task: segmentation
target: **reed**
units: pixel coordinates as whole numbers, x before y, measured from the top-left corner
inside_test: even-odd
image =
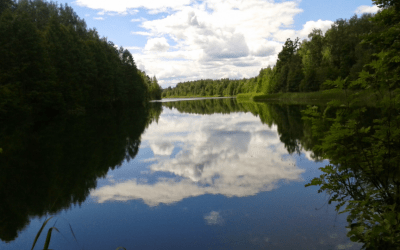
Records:
[[[53,230],[61,234],[61,232],[55,226],[57,219],[53,226],[49,228],[47,234],[43,249],[44,250],[49,250],[50,241],[51,239]],[[42,225],[35,237],[31,250],[34,250],[34,248],[43,230],[51,219],[52,219],[56,216],[51,216],[51,217],[45,220]],[[77,244],[79,245],[74,233],[71,225],[68,222],[70,229],[70,230]],[[119,247],[115,249],[118,250],[122,249],[125,250],[127,249],[123,247]]]

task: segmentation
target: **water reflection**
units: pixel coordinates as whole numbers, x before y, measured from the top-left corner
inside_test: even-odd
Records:
[[[216,113],[229,114],[237,112],[249,112],[258,117],[261,122],[269,126],[276,125],[278,132],[280,141],[284,143],[285,147],[289,153],[300,153],[302,150],[311,151],[314,145],[318,142],[318,138],[312,137],[310,121],[303,121],[301,111],[308,107],[305,105],[296,105],[272,104],[248,102],[238,102],[234,99],[208,99],[204,100],[200,100],[173,102],[166,102],[162,105],[170,109],[175,108],[181,113],[198,114],[214,114]],[[310,153],[314,160],[320,160],[320,156],[313,153]],[[322,106],[319,108],[323,109],[326,107]]]
[[[239,103],[231,99],[215,100],[163,103],[164,112],[160,116],[160,107],[143,112],[116,114],[103,114],[93,117],[80,118],[39,126],[28,125],[24,130],[20,128],[13,130],[11,125],[1,131],[0,142],[5,151],[0,157],[1,170],[0,176],[9,182],[0,182],[2,219],[0,235],[3,241],[13,240],[21,229],[31,221],[32,228],[28,227],[18,239],[5,246],[15,249],[30,247],[24,241],[31,243],[41,223],[32,218],[50,213],[65,216],[72,225],[79,240],[93,249],[115,249],[118,245],[131,249],[162,249],[166,246],[176,249],[260,249],[268,247],[278,249],[318,249],[348,244],[344,227],[333,228],[336,214],[314,210],[323,204],[323,199],[319,199],[316,206],[315,190],[305,190],[303,178],[308,179],[311,168],[299,167],[299,159],[316,158],[308,149],[312,147],[313,140],[310,135],[310,124],[301,120],[300,106],[272,106],[264,104]],[[52,239],[52,249],[70,249],[60,240]],[[85,204],[78,208],[70,204]],[[298,157],[293,153],[302,153]]]
[[[72,204],[83,204],[92,189],[96,188],[98,178],[106,175],[108,171],[135,157],[138,151],[140,143],[140,136],[151,121],[157,118],[161,111],[161,106],[156,104],[151,110],[128,110],[116,112],[112,111],[99,113],[95,115],[84,117],[70,117],[51,122],[33,123],[26,122],[18,125],[12,123],[2,124],[0,132],[0,144],[4,150],[0,157],[0,239],[7,242],[15,239],[20,231],[28,224],[31,218],[37,216],[41,217],[49,213],[55,214],[64,209],[70,208]]]
[[[337,202],[337,210],[348,212],[348,235],[352,240],[364,243],[363,249],[400,249],[400,205],[400,184],[399,180],[400,150],[400,111],[398,100],[385,97],[381,100],[378,99],[376,108],[372,109],[345,106],[340,108],[340,112],[326,112],[327,110],[320,111],[315,107],[310,107],[305,113],[313,123],[313,132],[319,136],[321,144],[315,149],[322,152],[323,156],[330,159],[330,164],[321,169],[325,174],[312,180],[309,184],[321,187],[319,192],[326,192],[331,194],[329,202]],[[338,110],[338,108],[333,106],[329,109]],[[323,112],[323,116],[318,114]]]
[[[204,218],[207,224],[210,225],[222,225],[224,221],[223,221],[222,217],[219,212],[215,211],[212,211],[208,214],[204,215]]]
[[[321,174],[316,171],[317,166],[305,159],[319,159],[309,149],[313,147],[314,139],[310,136],[311,124],[301,121],[301,107],[293,106],[240,103],[228,99],[224,100],[200,100],[163,103],[164,110],[157,123],[151,124],[142,136],[140,152],[135,160],[135,164],[125,166],[125,172],[112,171],[113,178],[104,181],[101,186],[91,192],[91,196],[104,207],[124,204],[130,210],[124,216],[124,230],[141,230],[143,238],[138,243],[130,241],[127,245],[141,249],[157,249],[157,247],[146,245],[146,241],[160,239],[158,247],[173,246],[178,249],[360,249],[359,245],[350,242],[345,235],[344,220],[337,219],[332,207],[323,206],[323,211],[316,210],[327,201],[323,197],[316,199],[316,190],[305,189],[303,178],[308,180],[311,172],[316,175]],[[141,207],[141,210],[130,211],[133,206]],[[305,167],[301,160],[314,165]]]
[[[156,206],[161,203],[168,204],[180,201],[185,198],[209,194],[220,194],[229,197],[241,197],[254,195],[262,191],[269,191],[275,189],[279,181],[293,181],[300,180],[300,175],[305,171],[297,167],[293,158],[287,157],[288,152],[282,143],[276,126],[269,127],[261,124],[259,118],[250,113],[236,113],[229,115],[218,114],[206,115],[183,114],[174,109],[165,111],[156,124],[152,123],[142,136],[142,147],[150,147],[154,154],[153,163],[149,168],[151,173],[158,172],[172,174],[167,177],[160,178],[154,183],[141,183],[135,178],[122,182],[101,187],[93,191],[91,195],[97,198],[100,203],[107,201],[125,201],[135,199],[142,199],[148,206]]]

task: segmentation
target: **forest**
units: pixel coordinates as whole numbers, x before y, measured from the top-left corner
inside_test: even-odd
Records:
[[[384,62],[390,71],[392,76],[398,76],[400,71],[398,54],[400,50],[399,40],[399,29],[400,13],[396,1],[376,0],[372,1],[381,8],[377,14],[364,14],[360,16],[355,15],[349,19],[338,19],[324,34],[320,29],[315,29],[308,35],[308,39],[301,41],[298,38],[294,40],[287,39],[278,55],[278,59],[275,66],[261,69],[258,75],[253,78],[232,80],[227,78],[218,80],[205,79],[179,83],[173,88],[163,89],[162,97],[193,96],[235,96],[242,93],[260,93],[267,94],[294,92],[312,92],[334,88],[341,84],[347,88],[358,89],[366,88],[360,84],[360,76],[373,72],[373,64]],[[397,79],[395,86],[390,86],[397,88],[399,83]]]
[[[95,28],[88,28],[84,20],[79,17],[70,6],[39,0],[1,0],[0,7],[0,117],[6,117],[18,113],[29,116],[36,115],[54,116],[60,114],[82,114],[89,110],[126,105],[135,106],[143,106],[149,99],[161,99],[161,89],[155,76],[151,78],[138,69],[130,52],[122,47],[118,47],[105,37],[100,37]]]

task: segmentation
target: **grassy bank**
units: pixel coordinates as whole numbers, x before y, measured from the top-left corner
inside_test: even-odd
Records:
[[[262,100],[268,95],[266,95],[262,93],[245,93],[243,94],[238,94],[236,97],[237,100],[242,102],[249,101],[255,101]]]
[[[266,101],[275,103],[298,104],[325,104],[333,100],[338,100],[344,103],[347,103],[352,95],[356,94],[359,98],[358,104],[360,105],[373,106],[377,100],[375,92],[368,90],[363,90],[357,91],[353,90],[349,90],[331,89],[332,90],[327,90],[315,92],[307,92],[285,93],[279,93],[266,95],[261,93],[251,93],[241,94],[237,95],[237,100],[241,102],[246,101]]]
[[[333,100],[339,100],[344,104],[350,101],[353,95],[357,95],[358,99],[357,105],[364,106],[375,106],[376,100],[376,92],[369,90],[349,90],[332,89],[328,90],[313,92],[298,92],[267,94],[261,93],[248,93],[238,94],[236,98],[238,102],[264,102],[292,104],[325,104]],[[219,97],[225,97],[225,96],[213,95],[208,95],[204,96],[198,95],[194,95],[192,96],[172,96],[162,98],[196,98]],[[395,91],[395,94],[400,94],[400,89]],[[226,96],[227,97],[233,97],[231,96]],[[384,93],[388,94],[389,92]]]
[[[204,98],[221,97],[233,97],[231,96],[214,95],[203,95],[205,96],[199,95],[191,95],[187,96],[174,96],[162,97],[162,99],[179,98]]]

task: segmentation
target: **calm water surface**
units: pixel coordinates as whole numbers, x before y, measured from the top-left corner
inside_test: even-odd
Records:
[[[93,118],[89,117],[47,125],[43,128],[31,127],[15,131],[11,129],[3,133],[2,144],[15,143],[15,147],[4,148],[2,176],[0,190],[3,195],[1,207],[3,221],[0,230],[0,249],[30,249],[36,234],[44,221],[51,215],[55,215],[45,230],[55,224],[61,233],[54,233],[49,246],[53,249],[102,249],[113,250],[120,246],[130,249],[360,249],[360,245],[351,242],[346,236],[346,215],[337,215],[333,205],[326,205],[327,195],[317,193],[317,187],[303,187],[312,178],[321,174],[318,168],[325,165],[327,161],[315,162],[311,151],[310,130],[301,119],[300,106],[281,106],[262,104],[241,104],[231,99],[166,102],[151,111],[151,115],[144,118],[142,113],[106,115]],[[45,238],[43,233],[35,249],[42,249]],[[69,229],[70,224],[76,237],[77,243]],[[28,168],[21,171],[15,167]]]

